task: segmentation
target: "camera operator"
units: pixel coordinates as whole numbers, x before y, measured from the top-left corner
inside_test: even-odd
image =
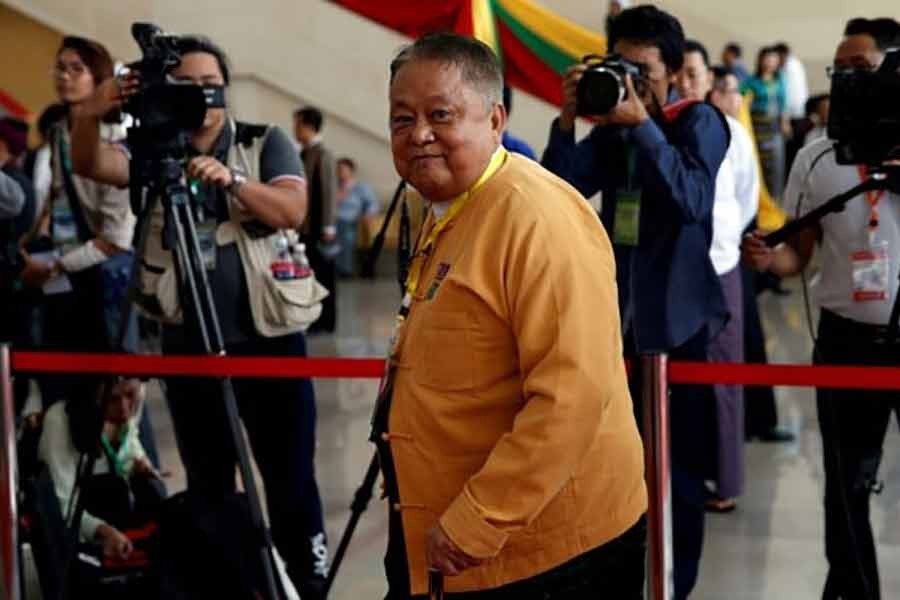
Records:
[[[668,352],[674,359],[706,361],[709,343],[729,316],[721,287],[710,257],[715,179],[729,144],[728,126],[720,112],[709,104],[676,100],[673,85],[683,62],[684,36],[680,23],[669,14],[647,5],[625,10],[613,21],[609,47],[624,59],[638,65],[642,76],[639,83],[626,76],[627,96],[606,115],[595,116],[598,124],[584,140],[575,143],[574,128],[577,106],[577,85],[589,67],[580,64],[570,68],[563,85],[563,108],[553,126],[542,164],[575,186],[586,198],[603,191],[602,219],[616,246],[618,282],[624,321],[637,352]],[[675,584],[677,598],[687,597],[696,580],[703,540],[705,488],[704,480],[714,477],[716,449],[715,409],[711,386],[674,386],[672,392],[672,453]]]
[[[896,365],[900,356],[900,344],[887,340],[886,332],[894,299],[900,263],[900,198],[896,192],[873,192],[851,199],[842,212],[832,213],[774,249],[765,245],[759,232],[744,240],[744,260],[760,271],[770,271],[782,277],[799,275],[809,263],[816,245],[821,253],[819,280],[813,293],[821,309],[814,359],[817,364]],[[829,569],[823,599],[862,598],[873,600],[881,597],[875,546],[869,518],[869,495],[880,490],[877,476],[885,434],[892,413],[900,408],[895,392],[817,389],[817,407],[824,454],[826,539],[825,543]],[[812,143],[799,152],[790,175],[786,195],[787,213],[798,217],[822,205],[831,197],[851,189],[868,176],[865,167],[837,164],[832,140],[822,138]],[[883,61],[887,49],[900,44],[900,24],[892,19],[859,19],[849,21],[834,59],[834,69],[875,71]],[[860,273],[878,262],[886,272],[880,290],[861,285]],[[857,259],[866,256],[871,258],[866,266]]]
[[[306,189],[301,162],[286,134],[278,127],[252,125],[232,120],[224,108],[210,108],[201,127],[192,132],[192,157],[187,166],[187,176],[200,184],[198,199],[209,218],[198,224],[199,235],[211,230],[209,247],[216,249],[206,265],[228,353],[236,355],[306,356],[305,338],[302,333],[279,334],[278,327],[262,332],[254,307],[263,286],[255,278],[252,285],[237,243],[221,241],[235,210],[251,219],[240,224],[264,231],[258,241],[267,245],[279,230],[297,228],[306,215]],[[318,598],[328,568],[321,502],[314,474],[315,399],[310,380],[276,379],[237,379],[233,384],[239,407],[264,484],[275,544],[286,562],[289,575],[303,598]],[[167,382],[167,395],[191,493],[214,500],[235,490],[235,452],[228,428],[220,383],[209,379],[170,378]],[[102,143],[95,134],[97,117],[119,106],[140,88],[136,73],[124,79],[105,82],[79,116],[74,133],[76,170],[88,176],[125,186],[129,183],[129,156],[126,148]],[[175,80],[205,86],[227,86],[230,72],[224,52],[205,37],[189,36],[180,38],[178,45],[181,62],[170,74]],[[185,311],[187,324],[164,326],[163,349],[167,355],[202,352],[195,316]]]

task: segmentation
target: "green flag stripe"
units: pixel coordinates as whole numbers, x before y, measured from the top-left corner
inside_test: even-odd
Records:
[[[520,40],[527,47],[541,60],[560,75],[564,74],[567,68],[578,60],[543,39],[523,25],[501,6],[499,2],[492,1],[491,4],[496,14]]]

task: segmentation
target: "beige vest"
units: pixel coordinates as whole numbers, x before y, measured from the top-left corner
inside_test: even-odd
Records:
[[[236,242],[243,266],[249,292],[249,302],[256,331],[265,337],[274,337],[306,330],[321,314],[321,302],[329,293],[313,276],[301,279],[278,280],[273,277],[270,268],[275,240],[278,235],[286,235],[293,245],[298,239],[295,230],[279,230],[268,236],[255,239],[249,236],[242,224],[256,217],[245,209],[237,197],[229,195],[229,210],[230,220],[219,224],[216,230],[216,244],[221,247]],[[183,322],[172,252],[162,248],[162,237],[164,214],[162,204],[157,204],[144,226],[147,230],[141,254],[141,273],[136,301],[141,310],[150,317],[171,324],[179,324]],[[235,122],[231,119],[227,126],[231,128],[232,144],[228,153],[227,166],[245,173],[249,179],[259,181],[259,167],[262,149],[271,129],[267,128],[263,136],[253,137],[246,146],[237,140]]]

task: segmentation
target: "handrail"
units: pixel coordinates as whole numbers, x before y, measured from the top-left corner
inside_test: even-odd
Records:
[[[17,488],[16,476],[17,468],[14,405],[10,348],[8,344],[0,344],[0,572],[0,597],[4,600],[20,600],[18,531]]]

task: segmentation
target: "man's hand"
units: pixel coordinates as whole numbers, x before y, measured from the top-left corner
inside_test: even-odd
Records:
[[[625,84],[626,82],[627,95],[626,99],[614,107],[610,112],[607,118],[597,120],[602,124],[612,124],[630,128],[638,126],[650,118],[641,98],[636,91],[631,76],[626,73]]]
[[[766,245],[762,238],[764,234],[762,230],[758,230],[745,236],[742,243],[742,258],[745,265],[759,272],[765,272],[770,270],[775,260],[775,249]]]
[[[559,119],[559,128],[566,132],[571,131],[574,127],[577,114],[577,110],[576,106],[577,102],[577,86],[588,66],[580,63],[569,67],[564,78],[562,87],[563,99],[561,113]]]
[[[120,77],[110,77],[99,84],[92,95],[84,102],[75,107],[76,114],[99,119],[111,111],[121,107],[124,102],[140,90],[140,79],[137,73],[132,72]]]
[[[101,524],[96,531],[96,539],[102,545],[104,556],[111,559],[126,560],[133,550],[133,544],[125,535],[115,528],[106,524]]]
[[[53,265],[40,261],[33,260],[26,255],[24,268],[21,274],[21,279],[28,287],[35,288],[41,288],[54,274]]]
[[[198,156],[191,160],[188,165],[187,172],[188,176],[198,179],[205,184],[209,184],[224,188],[228,187],[232,182],[232,175],[230,169],[214,158],[207,156]]]
[[[429,567],[438,570],[446,576],[455,576],[470,568],[480,565],[483,561],[470,556],[460,549],[443,531],[439,525],[430,530],[426,536],[426,559]]]

